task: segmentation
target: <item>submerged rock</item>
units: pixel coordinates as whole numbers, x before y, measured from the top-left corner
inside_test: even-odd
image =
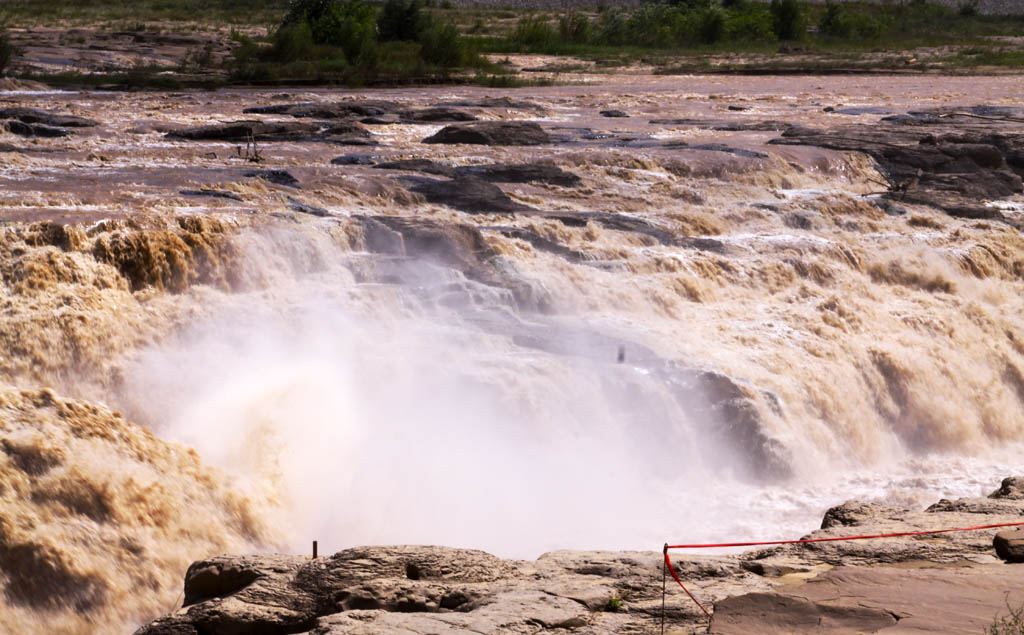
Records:
[[[538,123],[522,121],[485,121],[447,126],[434,135],[423,140],[423,143],[440,144],[463,144],[520,146],[551,144],[551,138]]]
[[[376,169],[384,169],[404,171],[415,171],[449,177],[454,177],[456,174],[456,170],[450,166],[442,164],[432,160],[426,159],[408,159],[381,163],[375,166]]]
[[[35,108],[21,107],[6,107],[0,109],[0,119],[10,119],[19,121],[26,124],[40,124],[46,126],[62,128],[91,127],[99,126],[99,122],[86,118],[62,114]]]
[[[37,137],[52,138],[65,137],[71,134],[68,130],[61,128],[38,123],[31,124],[16,120],[11,120],[4,123],[3,127],[8,131],[19,136],[28,137]]]
[[[409,190],[424,196],[431,203],[446,205],[465,212],[474,213],[504,213],[526,211],[532,208],[513,201],[497,186],[476,177],[465,176],[449,180],[422,179],[416,182]]]
[[[295,188],[299,188],[300,184],[299,180],[286,170],[273,169],[271,170],[259,170],[249,171],[245,173],[245,177],[255,178],[259,178],[274,184]]]
[[[199,126],[178,130],[167,133],[167,138],[197,141],[229,141],[233,142],[296,140],[309,139],[320,133],[323,127],[317,124],[297,122],[282,122],[268,123],[251,120]]]
[[[459,175],[477,177],[491,182],[512,183],[538,182],[569,187],[575,187],[581,184],[581,180],[577,175],[550,164],[538,163],[530,164],[495,164],[472,166],[461,166],[455,169]]]
[[[951,215],[970,218],[995,218],[1007,220],[997,207],[985,206],[983,202],[1007,197],[1024,191],[1020,171],[1024,166],[1024,133],[1007,125],[972,116],[955,119],[944,114],[907,115],[913,126],[901,117],[883,119],[882,125],[844,126],[822,130],[793,126],[770,144],[809,145],[838,150],[863,152],[875,159],[889,183],[888,196],[896,200],[930,205],[942,209]]]

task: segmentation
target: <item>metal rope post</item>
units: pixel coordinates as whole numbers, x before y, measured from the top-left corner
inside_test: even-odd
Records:
[[[665,543],[663,549],[663,585],[662,602],[661,625],[661,635],[664,635],[665,631],[666,609],[666,591],[667,569],[667,559],[664,557],[666,553],[667,555],[668,545],[669,544]]]

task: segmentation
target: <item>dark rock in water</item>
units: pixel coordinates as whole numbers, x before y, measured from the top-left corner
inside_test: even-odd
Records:
[[[946,119],[941,128],[936,124],[928,127],[899,125],[844,126],[825,130],[792,127],[770,143],[818,146],[838,150],[863,152],[874,158],[890,183],[889,198],[935,206],[952,215],[971,218],[997,218],[1007,220],[997,208],[985,206],[982,201],[999,199],[1024,191],[1019,171],[1024,164],[1024,135],[1014,129],[1005,131],[995,124],[973,119],[956,122]]]
[[[441,180],[423,179],[416,182],[410,190],[422,195],[431,203],[446,205],[465,212],[474,213],[510,213],[530,210],[530,207],[514,202],[498,187],[484,180],[473,177],[459,177],[452,180]]]
[[[401,116],[397,114],[388,114],[384,115],[364,117],[360,119],[358,123],[370,125],[391,125],[403,123],[403,120]]]
[[[446,165],[427,159],[408,159],[383,163],[376,165],[374,169],[385,169],[407,171],[415,171],[449,177],[455,177],[456,171],[453,167]]]
[[[243,111],[244,114],[287,114],[289,110],[293,109],[308,108],[317,105],[311,102],[305,102],[298,104],[275,104],[271,105],[245,108]]]
[[[689,127],[719,131],[785,131],[793,125],[789,123],[775,120],[738,122],[726,120],[718,120],[684,118],[680,119],[653,119],[648,122],[652,124]]]
[[[997,499],[1024,500],[1024,477],[1008,477],[1003,480],[999,489],[989,495],[989,498]]]
[[[227,199],[237,201],[243,201],[243,198],[239,195],[235,193],[227,191],[210,189],[200,189],[198,190],[181,190],[179,193],[184,196],[204,196]]]
[[[544,237],[529,229],[514,227],[488,227],[487,230],[496,231],[507,237],[523,240],[529,243],[537,250],[557,255],[571,262],[582,262],[589,259],[585,253],[567,247]]]
[[[374,147],[380,145],[377,140],[356,134],[344,134],[335,136],[324,135],[324,140],[337,145]]]
[[[993,539],[993,546],[998,556],[1002,559],[1010,563],[1024,563],[1024,529],[1018,529],[1011,531],[1005,531],[997,533]]]
[[[401,113],[401,117],[403,121],[413,123],[448,122],[464,122],[477,121],[478,117],[460,110],[454,108],[444,107],[434,107],[423,109],[411,110]]]
[[[370,137],[370,132],[360,125],[352,122],[334,122],[324,131],[324,135],[333,136],[352,135],[362,137]]]
[[[363,238],[366,249],[373,253],[401,256],[406,256],[406,251],[402,234],[391,229],[384,224],[370,217],[357,217],[363,230]]]
[[[425,219],[393,216],[376,216],[371,219],[399,234],[402,238],[405,254],[411,257],[426,258],[456,269],[472,278],[481,276],[487,260],[497,255],[493,249],[489,246],[478,228],[470,225],[443,223]]]
[[[256,170],[245,172],[245,177],[259,178],[278,185],[299,188],[300,184],[298,180],[288,172],[284,170]]]
[[[691,408],[691,412],[699,419],[709,423],[708,433],[721,444],[742,456],[748,467],[748,477],[760,479],[781,479],[791,475],[791,458],[784,445],[766,435],[759,410],[749,394],[732,378],[717,372],[701,371],[692,376],[685,385],[680,387],[680,395],[684,403],[695,404],[706,403],[706,410],[699,407]]]
[[[658,243],[665,245],[678,245],[677,237],[668,230],[658,227],[643,219],[636,217],[605,212],[551,212],[542,214],[545,218],[551,218],[571,227],[581,227],[592,221],[608,229],[649,236]]]
[[[854,107],[834,109],[830,112],[846,115],[864,115],[868,114],[881,115],[891,115],[892,111],[884,107],[878,107],[869,106],[865,107]]]
[[[684,150],[710,151],[727,153],[746,158],[754,158],[761,159],[768,158],[768,154],[734,147],[719,143],[694,144],[670,142],[665,144],[665,147]]]
[[[727,105],[727,110],[732,111],[745,111],[750,110],[750,106],[729,105],[728,107]]]
[[[404,107],[394,102],[379,100],[364,100],[321,104],[312,103],[292,104],[282,104],[249,108],[242,111],[247,114],[284,114],[300,118],[327,119],[343,119],[353,117],[362,117],[377,116],[401,111]]]
[[[336,165],[375,165],[380,157],[369,154],[350,154],[333,158],[329,163]]]
[[[250,140],[259,141],[297,140],[310,139],[321,132],[322,126],[310,123],[292,122],[266,123],[258,121],[237,121],[221,124],[214,124],[183,129],[170,132],[166,134],[167,138],[200,141],[210,140],[215,141],[246,142]]]
[[[21,107],[0,108],[0,119],[13,119],[26,124],[38,124],[60,128],[93,127],[99,125],[98,121],[70,115],[66,115],[34,108]]]
[[[893,613],[884,609],[836,605],[825,602],[815,602],[801,597],[774,593],[750,593],[743,595],[729,597],[715,603],[715,608],[708,632],[719,634],[759,633],[763,634],[816,632],[820,629],[836,630],[846,633],[872,633],[897,624],[897,618]]]
[[[537,163],[539,164],[495,164],[475,166],[462,166],[454,169],[459,175],[477,177],[491,182],[508,183],[517,183],[536,182],[571,187],[580,186],[581,180],[577,175],[561,169],[554,165]]]
[[[794,229],[809,230],[814,229],[814,222],[808,215],[797,213],[790,213],[783,218],[783,222],[786,226]]]
[[[548,144],[552,141],[549,135],[537,124],[533,122],[517,121],[485,121],[471,123],[450,125],[444,128],[436,134],[422,141],[426,143],[457,144],[495,145],[519,146]]]
[[[288,208],[297,212],[320,217],[325,217],[333,215],[328,210],[302,201],[288,195]]]
[[[630,116],[621,110],[610,109],[612,110],[604,110],[600,111],[600,115],[604,117],[613,118],[626,118]]]
[[[522,110],[540,112],[545,112],[544,108],[538,104],[523,100],[515,100],[506,96],[495,98],[487,98],[476,101],[466,101],[448,102],[437,105],[442,106],[490,108],[503,108],[513,110]]]
[[[33,124],[25,123],[18,120],[11,120],[4,123],[3,127],[13,134],[25,137],[33,137],[56,138],[69,136],[71,134],[67,129],[37,123]]]

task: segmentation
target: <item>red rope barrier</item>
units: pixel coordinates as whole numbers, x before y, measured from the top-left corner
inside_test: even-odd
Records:
[[[976,526],[972,527],[895,533],[867,535],[815,538],[793,540],[702,544],[665,545],[663,551],[666,564],[673,577],[679,585],[708,618],[712,617],[708,611],[683,584],[676,572],[669,557],[668,550],[676,549],[714,548],[777,545],[841,541],[914,536],[1009,527],[1024,526],[1024,522],[1014,522]]]

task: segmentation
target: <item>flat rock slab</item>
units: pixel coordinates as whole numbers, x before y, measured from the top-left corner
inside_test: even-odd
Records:
[[[24,107],[7,107],[0,109],[0,119],[13,119],[26,124],[41,124],[47,126],[64,128],[85,127],[93,127],[99,125],[97,121],[80,117],[53,112],[40,109]]]
[[[506,213],[528,211],[530,207],[513,201],[496,185],[475,177],[460,177],[452,180],[443,180],[423,179],[416,182],[409,190],[424,196],[431,203],[442,204],[468,213]]]
[[[989,626],[997,614],[1005,613],[1007,604],[1016,608],[1024,601],[1024,567],[1008,567],[1004,565],[977,565],[969,567],[916,568],[896,567],[840,567],[828,571],[791,591],[782,593],[755,593],[738,596],[716,603],[710,632],[722,635],[745,633],[815,633],[824,631],[840,633],[979,633]]]
[[[219,141],[242,142],[253,140],[258,141],[299,140],[308,139],[320,133],[323,127],[313,123],[291,122],[269,123],[257,121],[235,121],[226,123],[205,125],[178,130],[167,133],[167,138],[195,141]]]
[[[551,138],[538,123],[519,121],[485,121],[447,126],[434,135],[423,140],[423,143],[438,144],[464,144],[510,146],[518,146],[541,145],[551,143]]]

